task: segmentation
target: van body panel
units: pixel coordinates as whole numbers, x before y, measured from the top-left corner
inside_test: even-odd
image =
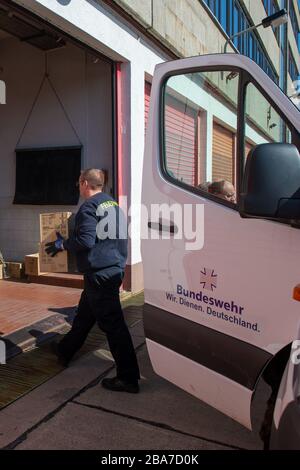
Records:
[[[267,363],[272,357],[269,353],[248,343],[224,334],[220,332],[184,318],[178,315],[170,313],[156,307],[144,304],[144,327],[147,334],[147,338],[185,357],[190,359],[196,364],[200,364],[238,383],[251,390],[254,390],[257,378],[257,371],[263,369]]]
[[[143,260],[146,308],[156,307],[161,313],[161,321],[148,322],[146,314],[145,331],[150,359],[157,373],[250,428],[250,413],[252,392],[265,365],[278,351],[294,340],[299,322],[299,305],[293,298],[293,289],[300,281],[299,262],[300,231],[288,225],[269,220],[241,218],[236,208],[227,206],[178,185],[164,173],[161,167],[161,88],[166,77],[173,73],[183,73],[193,70],[203,70],[207,67],[234,67],[248,72],[267,92],[271,101],[279,108],[294,127],[299,131],[299,112],[293,104],[262,70],[249,58],[236,54],[215,54],[162,63],[156,67],[152,88],[143,170],[142,204],[147,208],[150,223],[147,236],[142,241],[142,256]],[[201,247],[196,250],[186,250],[191,239],[185,234],[180,238],[173,233],[168,239],[158,238],[157,228],[151,222],[151,208],[152,204],[169,205],[178,204],[184,210],[185,206],[202,206],[204,233]],[[213,344],[202,360],[196,361],[185,355],[183,350],[175,347],[181,329],[177,327],[178,317],[195,325],[200,341],[204,331],[219,333],[226,339],[226,351],[216,349],[215,354],[220,357],[219,364],[214,357],[209,366],[208,357],[212,358]],[[229,358],[228,363],[236,361],[229,378],[220,366],[224,353]],[[260,358],[249,364],[249,377],[243,381],[237,372],[239,367],[243,368],[255,357]],[[248,352],[240,362],[236,349],[237,341],[245,346],[243,350]],[[167,320],[168,340],[164,342],[164,321],[165,311],[174,316]],[[187,344],[191,338],[183,336]],[[196,332],[192,340],[196,345]],[[215,389],[218,393],[212,393],[212,384]],[[190,385],[191,373],[194,383]]]
[[[250,406],[252,394],[252,391],[233,381],[220,375],[201,365],[159,344],[147,339],[146,342],[148,351],[154,371],[160,376],[178,386],[187,392],[222,412],[226,409],[228,415],[249,429],[252,429],[251,424]]]

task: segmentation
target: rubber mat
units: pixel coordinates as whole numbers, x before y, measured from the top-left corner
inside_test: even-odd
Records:
[[[36,348],[24,352],[14,357],[5,365],[0,365],[0,409],[5,407],[62,371],[64,368],[57,363],[56,358],[50,350],[50,341],[44,343]],[[139,294],[128,298],[122,301],[126,323],[131,328],[142,319],[143,292]],[[78,357],[98,349],[102,346],[105,341],[105,336],[96,325],[90,333],[84,345],[81,349],[77,356]],[[60,330],[59,335],[65,335],[70,327],[67,325]]]

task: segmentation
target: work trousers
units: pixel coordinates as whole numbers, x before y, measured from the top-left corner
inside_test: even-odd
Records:
[[[78,307],[77,313],[74,319],[70,332],[66,334],[59,344],[59,351],[68,361],[80,349],[88,335],[92,327],[97,323],[100,328],[106,335],[110,350],[116,364],[117,377],[125,381],[134,382],[140,378],[139,369],[135,352],[129,331],[124,319],[119,296],[119,288],[121,284],[121,279],[119,275],[111,279],[105,280],[94,274],[84,275],[84,289],[82,293]]]

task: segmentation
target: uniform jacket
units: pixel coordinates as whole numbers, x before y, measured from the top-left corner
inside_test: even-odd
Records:
[[[119,272],[123,275],[127,257],[127,223],[124,215],[117,203],[111,196],[100,192],[87,199],[81,206],[75,217],[75,227],[74,232],[68,240],[64,241],[64,248],[76,254],[78,270],[83,273],[87,273],[96,272],[107,278]]]

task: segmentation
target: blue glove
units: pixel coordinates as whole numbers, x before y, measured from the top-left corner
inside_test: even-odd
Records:
[[[52,257],[56,256],[57,254],[58,253],[64,250],[63,242],[65,241],[65,240],[59,232],[56,232],[57,239],[55,241],[47,243],[45,249],[46,253]]]

